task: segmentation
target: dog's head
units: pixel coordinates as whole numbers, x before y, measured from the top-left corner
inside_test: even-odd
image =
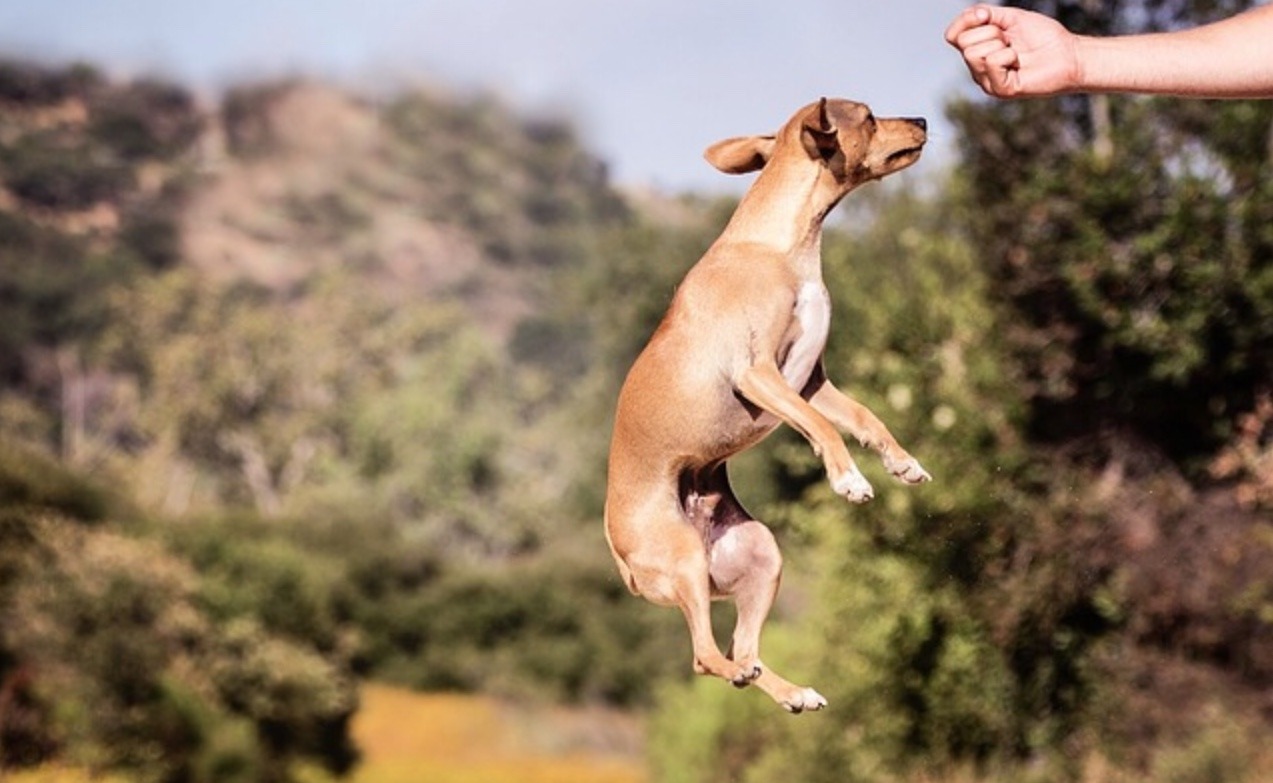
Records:
[[[819,167],[842,195],[861,183],[880,178],[909,166],[919,159],[926,139],[926,121],[921,118],[876,118],[868,106],[848,100],[824,98],[797,111],[777,134],[726,139],[711,146],[705,152],[706,160],[724,173],[743,174],[766,167],[772,160],[781,159]]]

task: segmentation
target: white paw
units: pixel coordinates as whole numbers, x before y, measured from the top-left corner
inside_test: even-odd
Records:
[[[910,457],[905,460],[898,462],[889,461],[886,466],[890,473],[904,483],[915,484],[931,481],[932,477],[920,464],[915,458]]]
[[[814,689],[805,687],[801,689],[783,701],[782,706],[791,713],[796,714],[806,711],[815,711],[823,709],[828,705],[826,699]]]
[[[861,503],[868,501],[874,497],[873,489],[857,468],[854,467],[833,481],[832,487],[835,492],[852,502]]]

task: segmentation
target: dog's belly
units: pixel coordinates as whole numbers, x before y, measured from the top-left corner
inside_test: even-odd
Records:
[[[798,293],[794,314],[800,330],[782,362],[781,371],[790,386],[798,392],[804,388],[825,348],[829,332],[831,309],[829,293],[820,280],[804,283]]]
[[[777,418],[767,412],[757,413],[738,402],[735,407],[720,414],[717,419],[717,438],[704,444],[702,464],[707,464],[724,460],[750,448],[763,440],[779,426],[780,422]]]

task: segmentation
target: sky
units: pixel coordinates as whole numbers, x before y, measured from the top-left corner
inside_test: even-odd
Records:
[[[428,84],[462,92],[481,90],[498,95],[522,112],[563,117],[573,122],[586,146],[608,163],[615,183],[672,192],[730,190],[738,187],[702,161],[702,150],[721,138],[774,131],[800,106],[825,95],[868,102],[878,116],[924,116],[930,121],[930,150],[918,167],[936,168],[950,161],[953,138],[941,108],[953,96],[974,93],[958,55],[941,39],[945,27],[968,0],[816,0],[783,3],[761,0],[255,0],[0,0],[0,53],[56,63],[84,59],[117,76],[156,75],[179,81],[212,98],[228,86],[280,76],[311,75],[362,89]]]

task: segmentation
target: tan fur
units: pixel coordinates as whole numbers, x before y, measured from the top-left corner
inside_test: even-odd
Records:
[[[728,484],[725,460],[760,441],[783,422],[799,431],[822,457],[833,489],[853,502],[865,502],[874,493],[851,459],[837,426],[879,453],[891,474],[910,484],[931,478],[870,411],[838,390],[825,378],[821,357],[829,327],[830,303],[822,279],[820,251],[822,221],[831,209],[853,188],[906,167],[916,161],[927,138],[923,119],[875,119],[867,106],[849,101],[824,99],[799,110],[776,135],[733,138],[712,145],[705,153],[710,163],[729,174],[762,170],[718,240],[684,278],[662,323],[635,362],[620,393],[611,447],[605,517],[607,538],[623,579],[633,592],[659,604],[680,607],[690,627],[694,669],[743,686],[753,682],[792,713],[823,708],[826,700],[811,688],[794,685],[763,666],[759,656],[759,634],[779,587],[783,559],[770,530],[741,507]],[[728,654],[722,654],[711,633],[709,603],[716,598],[731,598],[737,603],[737,622]]]

